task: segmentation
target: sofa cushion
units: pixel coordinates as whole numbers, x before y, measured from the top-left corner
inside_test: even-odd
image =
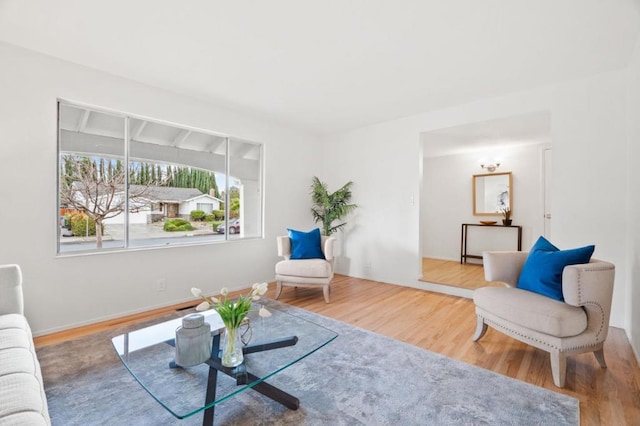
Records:
[[[11,425],[46,425],[50,423],[40,368],[33,343],[30,327],[25,317],[17,314],[0,315],[0,426]]]
[[[516,288],[484,287],[474,291],[474,301],[476,306],[510,322],[542,333],[558,337],[568,337],[578,335],[587,329],[587,316],[583,308],[574,306],[534,293]]]
[[[41,371],[33,341],[31,330],[27,321],[23,314],[22,276],[18,265],[0,265],[0,426],[25,426],[51,425]]]
[[[299,260],[284,260],[277,263],[275,269],[276,274],[281,275],[298,277],[302,276],[305,277],[322,278],[331,276],[331,267],[330,263],[322,259],[303,259]]]
[[[0,329],[16,329],[29,330],[30,335],[30,329],[28,323],[26,319],[23,315],[17,314],[5,314],[0,316]]]
[[[49,420],[47,412],[47,408],[46,399],[43,400],[42,385],[36,376],[32,374],[22,373],[15,373],[0,377],[0,425],[6,425],[13,424],[17,425],[22,424],[48,424]],[[38,419],[35,423],[12,423],[10,419],[23,421],[25,417]],[[28,412],[32,414],[27,416],[19,414]]]
[[[5,315],[0,315],[0,350],[17,347],[29,349],[33,347],[31,332],[25,317],[18,314],[7,314]]]
[[[32,426],[50,426],[50,424],[46,417],[39,413],[31,411],[24,411],[8,415],[5,417],[0,418],[0,426],[23,426],[27,425]]]
[[[304,232],[291,229],[288,229],[289,236],[291,243],[291,254],[290,259],[325,259],[321,246],[321,236],[319,228],[316,228],[308,232]]]
[[[21,347],[15,347],[13,348],[8,348],[0,350],[0,376],[4,376],[13,373],[19,373],[37,374],[37,366],[34,362],[31,351],[27,348]]]
[[[566,250],[560,250],[543,237],[541,236],[533,246],[525,262],[516,287],[518,288],[540,294],[560,301],[564,301],[562,290],[562,275],[564,267],[570,265],[588,263],[593,253],[595,247],[591,245],[579,248]]]

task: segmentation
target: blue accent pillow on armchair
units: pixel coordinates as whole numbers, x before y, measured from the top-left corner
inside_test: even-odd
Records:
[[[525,262],[520,276],[518,281],[517,288],[534,292],[560,301],[564,301],[562,290],[562,275],[564,267],[570,265],[588,263],[594,251],[595,246],[591,245],[579,248],[564,250],[560,250],[543,237],[541,236],[533,246]]]
[[[291,242],[291,254],[290,259],[326,259],[321,248],[321,236],[319,228],[316,228],[308,232],[304,232],[291,229],[287,229],[288,231]]]

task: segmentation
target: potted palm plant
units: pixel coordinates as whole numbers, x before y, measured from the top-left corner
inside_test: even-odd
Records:
[[[311,210],[315,223],[322,222],[322,226],[321,231],[322,235],[329,236],[347,224],[344,222],[334,226],[333,222],[341,219],[355,209],[358,205],[349,203],[352,195],[351,188],[353,182],[349,182],[333,193],[329,193],[326,184],[314,176],[311,188],[311,193],[313,205]]]

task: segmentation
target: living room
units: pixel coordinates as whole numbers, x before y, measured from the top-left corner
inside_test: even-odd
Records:
[[[637,0],[604,5],[594,1],[557,6],[552,1],[535,10],[496,1],[463,14],[436,2],[406,2],[413,14],[388,5],[370,11],[364,4],[252,5],[251,14],[240,5],[221,10],[217,25],[239,43],[237,55],[218,53],[228,62],[216,63],[216,50],[193,50],[207,53],[187,58],[189,38],[205,39],[195,28],[206,28],[212,17],[144,2],[134,6],[121,1],[104,5],[0,2],[0,87],[3,94],[0,186],[5,205],[0,216],[4,225],[0,264],[19,263],[24,275],[25,312],[34,335],[40,336],[192,300],[192,286],[214,295],[223,287],[238,291],[255,282],[273,281],[277,238],[289,228],[308,230],[315,226],[309,213],[311,177],[320,176],[332,189],[353,180],[353,200],[358,206],[337,244],[336,273],[425,291],[437,288],[420,281],[421,134],[443,128],[542,111],[550,114],[554,172],[551,187],[553,211],[552,242],[563,249],[595,244],[594,256],[617,265],[610,326],[624,330],[637,359],[640,352],[640,232],[640,174],[633,160],[640,157],[640,18]],[[230,135],[265,144],[263,237],[218,244],[109,252],[92,255],[57,256],[58,226],[56,166],[57,100],[61,99]],[[425,85],[407,89],[397,82],[431,69],[427,59],[382,69],[379,75],[367,74],[392,51],[413,48],[440,38],[442,60],[465,61],[445,70],[464,74],[457,79],[444,80],[445,74],[424,74]],[[227,81],[213,71],[237,60],[237,73],[292,57],[298,51],[301,58],[286,69],[268,68]],[[520,56],[501,57],[500,45],[518,34],[522,43],[542,36],[542,41]],[[434,33],[415,33],[424,39],[397,46],[391,36],[422,21],[434,27]],[[297,67],[319,54],[324,61],[312,61],[317,73],[294,81]],[[288,86],[305,82],[321,89],[292,98]],[[444,16],[456,21],[457,32],[435,38]],[[329,37],[321,52],[304,46],[304,42]],[[509,25],[498,18],[510,12],[520,19]],[[340,17],[335,34],[323,22]],[[327,96],[343,92],[352,85],[351,98]],[[220,86],[236,87],[237,96],[229,96]],[[366,36],[349,26],[354,21],[367,30]],[[414,52],[416,56],[436,55],[434,49]],[[494,30],[493,38],[481,36],[488,26]],[[167,283],[165,291],[157,291],[158,279]],[[475,23],[481,15],[492,25]],[[170,17],[182,23],[173,27]],[[530,31],[517,29],[526,23]],[[492,53],[491,60],[478,55]]]

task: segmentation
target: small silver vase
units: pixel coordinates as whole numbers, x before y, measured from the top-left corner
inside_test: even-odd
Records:
[[[209,324],[205,322],[203,314],[191,314],[184,317],[182,321],[182,326],[176,330],[176,335],[175,348],[176,352],[175,357],[175,363],[182,367],[189,367],[198,365],[206,361],[211,357],[212,343],[211,328]]]

